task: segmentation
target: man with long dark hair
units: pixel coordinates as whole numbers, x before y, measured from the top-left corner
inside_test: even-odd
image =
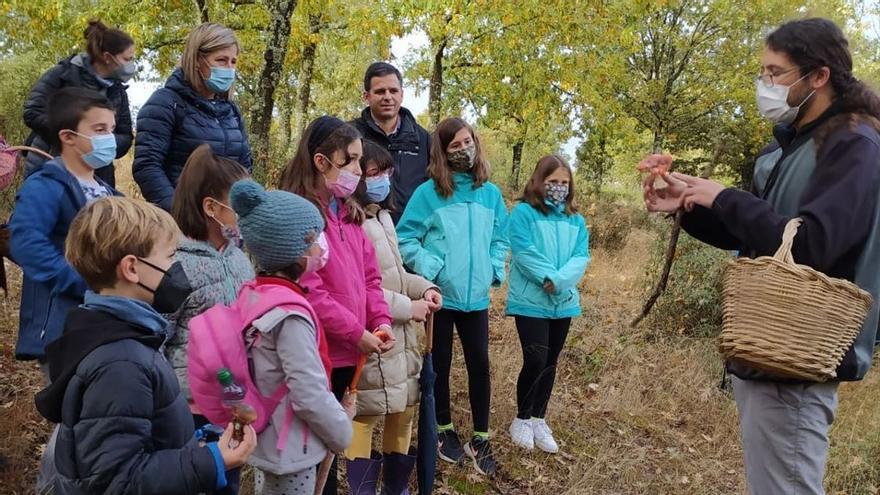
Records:
[[[813,18],[785,23],[767,37],[761,60],[762,70],[755,83],[759,112],[774,123],[774,142],[762,151],[756,162],[752,192],[726,188],[718,183],[681,174],[660,174],[670,186],[663,192],[654,189],[651,181],[645,181],[645,198],[648,210],[672,212],[684,207],[683,227],[695,238],[724,249],[737,249],[748,257],[772,255],[778,247],[787,221],[799,216],[802,220],[792,250],[795,261],[832,276],[853,281],[878,299],[880,292],[880,133],[880,98],[852,74],[852,58],[843,32],[830,20]],[[860,381],[870,367],[880,305],[874,304],[858,336],[837,369],[837,380],[824,383],[797,381],[768,374],[739,363],[727,362],[738,410],[748,484],[752,494],[823,494],[823,479],[828,450],[828,432],[836,412],[839,381]]]

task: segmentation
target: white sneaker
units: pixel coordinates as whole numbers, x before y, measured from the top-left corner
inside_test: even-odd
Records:
[[[533,428],[530,420],[526,420],[515,418],[512,423],[509,430],[512,440],[514,444],[531,451],[534,447],[534,437]]]
[[[538,418],[533,418],[531,421],[533,432],[534,444],[543,451],[549,453],[558,453],[559,448],[552,434],[552,431],[546,423],[544,419]]]

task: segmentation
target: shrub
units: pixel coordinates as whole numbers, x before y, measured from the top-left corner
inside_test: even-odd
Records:
[[[630,198],[620,194],[610,193],[604,193],[598,196],[594,195],[580,199],[581,209],[584,215],[590,231],[590,250],[598,248],[614,252],[623,248],[630,233],[633,229],[649,227],[652,222],[650,215],[644,211],[640,204],[634,202]]]
[[[731,258],[731,254],[700,242],[681,232],[666,291],[661,295],[648,318],[649,325],[659,331],[669,334],[702,337],[714,335],[719,332],[721,321],[721,302],[720,298],[721,274],[725,261]],[[649,265],[646,281],[647,286],[646,295],[651,293],[659,277],[664,260],[670,229],[666,228],[665,233],[659,236],[652,251],[652,261]]]

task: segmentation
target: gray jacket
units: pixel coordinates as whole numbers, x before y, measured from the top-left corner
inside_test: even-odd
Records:
[[[242,285],[255,277],[254,270],[247,256],[237,247],[229,245],[222,251],[218,251],[208,242],[194,240],[184,237],[180,243],[176,258],[181,264],[194,290],[175,314],[164,315],[169,322],[168,337],[164,351],[178,378],[184,397],[192,403],[187,374],[187,348],[189,332],[188,327],[191,319],[218,304],[230,304],[234,302]]]
[[[299,312],[276,308],[254,322],[247,339],[253,343],[251,354],[256,385],[265,396],[270,396],[285,382],[290,391],[274,412],[266,429],[259,434],[257,447],[248,462],[256,468],[279,475],[295,473],[314,466],[322,461],[328,450],[339,453],[349,446],[352,438],[351,421],[330,390],[328,378],[319,353],[316,329],[309,317]],[[276,448],[283,427],[288,406],[293,408],[294,416],[287,435],[284,449],[280,451]]]

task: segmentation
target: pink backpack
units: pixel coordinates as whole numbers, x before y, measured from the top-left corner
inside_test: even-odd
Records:
[[[317,316],[303,295],[290,288],[274,283],[260,283],[252,281],[243,285],[236,300],[231,306],[217,305],[190,320],[187,352],[188,358],[188,376],[192,397],[199,410],[211,423],[225,427],[232,419],[231,412],[222,404],[217,376],[217,371],[222,368],[228,368],[234,376],[236,382],[243,386],[247,392],[245,402],[257,412],[257,419],[252,425],[258,434],[267,427],[272,414],[289,391],[284,382],[270,397],[263,396],[250,373],[245,333],[256,320],[275,308],[282,308],[308,315],[317,328],[318,339],[320,343],[321,331]],[[282,449],[293,415],[293,410],[289,407],[279,440],[279,449]]]

